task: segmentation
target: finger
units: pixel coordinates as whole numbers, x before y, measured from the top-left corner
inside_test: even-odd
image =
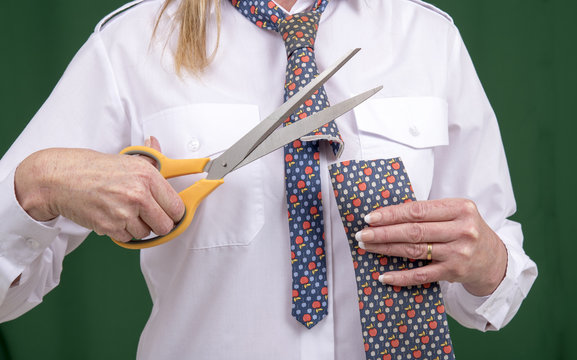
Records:
[[[139,154],[131,156],[138,156],[151,164],[155,167],[157,167],[156,161],[151,157],[142,154]],[[152,136],[144,140],[144,146],[149,147],[153,147]]]
[[[383,207],[370,213],[364,220],[370,225],[385,225],[416,222],[449,221],[457,218],[464,212],[469,212],[471,207],[477,209],[472,201],[465,199],[441,199],[437,200],[418,201]]]
[[[147,224],[154,233],[161,236],[167,234],[174,228],[175,224],[180,218],[176,221],[171,218],[161,206],[157,203],[155,199],[154,199],[141,207],[140,212],[140,216],[143,221]]]
[[[172,220],[173,224],[181,220],[185,211],[184,203],[178,194],[166,180],[159,173],[158,176],[153,177],[150,184],[150,190],[154,199],[162,211]],[[152,214],[143,214],[148,219],[155,216],[154,214],[158,213],[157,208],[151,207]],[[165,219],[160,222],[165,222]]]
[[[443,279],[444,269],[443,265],[439,263],[430,263],[432,264],[408,270],[387,272],[379,276],[379,280],[381,283],[396,286],[414,286],[439,281]]]
[[[142,214],[143,218],[151,227],[156,234],[160,235],[164,235],[168,233],[174,228],[174,224],[181,220],[184,214],[185,208],[181,199],[171,186],[165,180],[162,186],[151,187],[151,191],[153,196],[159,205],[159,207],[154,206],[154,204]],[[146,140],[147,146],[161,152],[161,148],[159,140],[155,136],[151,136]],[[154,215],[159,213],[159,209],[166,213],[171,220],[170,222],[164,217],[158,218]]]
[[[367,251],[384,255],[414,259],[420,259],[424,260],[428,259],[429,247],[431,244],[431,259],[442,262],[447,260],[447,254],[451,253],[445,244],[439,243],[421,243],[417,244],[407,243],[400,243],[370,244],[361,242],[358,246]]]
[[[125,230],[120,230],[113,232],[108,233],[94,230],[99,235],[104,236],[108,236],[113,239],[117,241],[123,242],[127,242],[133,239],[132,235],[127,231]]]
[[[136,217],[127,222],[126,227],[126,231],[131,235],[133,239],[141,239],[145,238],[150,235],[151,229],[144,221]]]
[[[155,137],[154,136],[150,136],[148,140],[149,141],[149,145],[146,145],[160,152],[162,151],[161,148],[159,140]]]
[[[383,226],[374,226],[368,227],[356,233],[355,238],[359,241],[367,243],[394,243],[403,242],[415,244],[430,242],[448,242],[457,240],[462,234],[461,221],[447,221],[443,222],[423,222],[396,224]]]

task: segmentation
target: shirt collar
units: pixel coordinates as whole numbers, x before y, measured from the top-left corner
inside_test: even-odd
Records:
[[[311,9],[315,2],[315,0],[297,0],[290,11],[288,11],[281,6],[280,5],[278,6],[286,12],[284,13],[293,14],[294,14],[306,11],[310,9]]]

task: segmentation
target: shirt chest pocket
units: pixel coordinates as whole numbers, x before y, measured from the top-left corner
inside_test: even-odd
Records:
[[[357,123],[361,158],[365,160],[382,159],[401,157],[404,163],[418,200],[424,200],[428,198],[433,178],[434,168],[434,148],[449,144],[448,130],[448,105],[444,99],[431,97],[398,97],[396,98],[385,98],[370,100],[355,109],[355,115]]]
[[[258,160],[226,175],[224,182],[200,204],[190,226],[176,241],[184,241],[188,249],[203,249],[226,246],[237,246],[248,245],[264,225],[263,193],[263,170]],[[143,131],[145,136],[154,136],[159,139],[163,153],[172,158],[209,158],[214,159],[256,125],[260,120],[258,106],[230,104],[194,104],[188,106],[170,109],[154,115],[143,122]],[[176,190],[180,191],[202,178],[206,177],[206,172],[177,178],[169,180]]]

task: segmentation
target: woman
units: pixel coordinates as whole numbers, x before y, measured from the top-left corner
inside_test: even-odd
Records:
[[[0,311],[3,320],[13,319],[37,304],[39,298],[57,284],[63,256],[77,247],[91,230],[122,240],[167,233],[185,210],[176,193],[196,178],[179,179],[167,184],[146,159],[116,155],[125,145],[146,143],[172,157],[210,157],[226,148],[282,103],[286,59],[284,46],[277,33],[256,28],[230,2],[166,1],[149,0],[132,3],[127,8],[104,19],[70,65],[56,89],[2,161],[1,210],[6,220],[3,224]],[[367,250],[383,254],[434,260],[431,264],[414,271],[388,274],[382,281],[398,286],[440,281],[448,312],[463,325],[483,330],[501,328],[512,318],[536,276],[536,267],[523,251],[520,226],[507,220],[515,206],[497,124],[456,28],[445,14],[420,1],[396,0],[376,2],[331,0],[322,16],[315,44],[316,63],[322,70],[351,48],[362,47],[362,51],[324,86],[332,103],[382,83],[386,87],[366,106],[336,120],[346,145],[339,160],[324,150],[320,155],[323,194],[331,194],[328,164],[348,160],[403,158],[418,202],[371,213],[371,228],[356,237]],[[271,358],[352,359],[364,355],[357,305],[355,275],[338,208],[330,196],[323,197],[327,257],[329,314],[309,331],[290,317],[290,269],[282,152],[275,152],[232,174],[221,188],[204,202],[189,230],[176,240],[142,252],[142,268],[155,305],[139,346],[139,359],[224,358]],[[314,2],[302,0],[276,3],[293,14],[309,9]]]

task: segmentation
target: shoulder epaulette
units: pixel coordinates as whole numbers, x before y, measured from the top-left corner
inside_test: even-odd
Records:
[[[423,1],[419,0],[408,0],[410,1],[426,8],[429,10],[434,12],[442,16],[448,20],[453,24],[453,20],[451,16],[445,12],[441,10],[435,6]]]
[[[124,5],[106,16],[96,25],[95,30],[97,32],[101,30],[106,24],[119,15],[123,13],[131,8],[136,6],[143,2],[147,1],[149,0],[135,0]]]

